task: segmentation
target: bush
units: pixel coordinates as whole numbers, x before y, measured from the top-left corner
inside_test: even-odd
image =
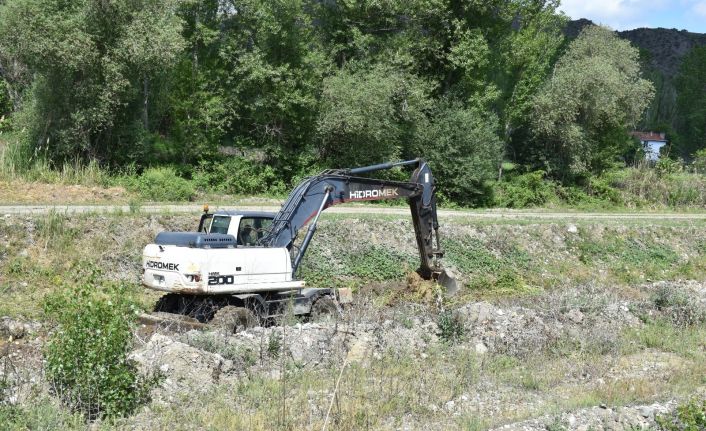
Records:
[[[462,338],[465,332],[463,322],[459,314],[449,311],[445,311],[440,314],[437,322],[440,338],[446,342],[453,344],[459,342]]]
[[[45,354],[47,378],[54,384],[54,389],[64,403],[73,410],[82,413],[90,420],[102,417],[113,417],[130,413],[147,398],[150,381],[139,376],[133,364],[126,358],[132,342],[131,326],[137,310],[130,300],[126,286],[118,285],[105,289],[95,287],[97,273],[89,269],[88,274],[82,274],[87,280],[84,284],[64,290],[48,299],[45,305],[45,313],[57,323],[57,329],[51,334]]]
[[[692,166],[697,173],[702,174],[706,174],[706,148],[696,151],[693,156]]]
[[[551,200],[556,197],[555,186],[553,182],[544,179],[545,175],[544,171],[539,170],[513,177],[506,181],[496,183],[494,193],[496,205],[509,208],[521,208],[539,206],[546,204]]]
[[[657,174],[661,177],[665,177],[682,171],[683,167],[683,162],[674,160],[667,157],[660,157],[658,161],[656,162],[655,167]]]
[[[206,191],[214,191],[223,193],[239,195],[276,194],[285,194],[287,188],[278,174],[271,166],[241,158],[231,158],[216,162],[202,162],[194,175],[194,182],[199,189]]]
[[[170,167],[158,167],[156,168],[149,168],[142,173],[142,175],[135,179],[127,179],[127,187],[136,191],[145,199],[153,201],[187,201],[192,199],[195,195],[195,190],[191,182],[183,178],[179,177],[174,169]]]
[[[441,107],[434,115],[428,127],[421,128],[416,137],[415,153],[424,155],[428,160],[436,178],[439,189],[444,197],[463,205],[488,205],[488,198],[491,194],[486,182],[496,178],[503,148],[503,144],[496,132],[498,128],[498,118],[492,114],[475,109],[468,109],[452,104],[445,106]]]
[[[700,401],[693,399],[677,408],[676,411],[670,415],[658,416],[656,420],[660,428],[667,431],[700,431],[706,429],[706,398]]]

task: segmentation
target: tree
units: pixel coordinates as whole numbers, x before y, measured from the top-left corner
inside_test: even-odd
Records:
[[[684,59],[676,83],[678,95],[677,99],[678,119],[678,131],[681,138],[680,150],[684,157],[690,157],[694,151],[706,148],[706,47],[695,47]]]
[[[35,79],[24,95],[26,104],[23,118],[29,132],[28,143],[36,153],[41,151],[54,161],[79,157],[94,158],[107,162],[125,162],[141,158],[145,153],[140,136],[149,126],[147,113],[154,105],[149,96],[160,76],[164,75],[183,46],[181,22],[176,13],[180,0],[136,1],[123,0],[110,2],[95,0],[12,0],[0,6],[0,51],[26,66]]]
[[[343,167],[376,163],[399,158],[412,140],[419,125],[425,122],[424,111],[430,103],[428,96],[430,87],[426,82],[411,74],[383,64],[372,66],[362,65],[350,65],[335,75],[324,80],[321,107],[317,123],[317,130],[320,140],[320,147],[323,158],[333,165]]]
[[[485,183],[496,176],[501,157],[503,144],[497,134],[498,120],[496,115],[484,113],[477,108],[465,108],[457,103],[441,102],[427,127],[420,128],[415,143],[414,153],[422,155],[428,159],[435,174],[441,195],[455,202],[472,205],[483,204],[487,193]]]
[[[565,180],[582,176],[605,169],[613,164],[630,142],[625,129],[639,121],[654,92],[652,84],[641,77],[638,50],[632,47],[628,41],[621,40],[611,31],[602,27],[592,26],[585,29],[570,45],[567,51],[556,64],[552,76],[533,99],[535,107],[532,128],[538,145],[542,147],[542,156],[550,173]]]

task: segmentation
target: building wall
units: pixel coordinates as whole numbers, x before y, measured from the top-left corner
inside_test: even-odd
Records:
[[[666,145],[666,142],[662,141],[642,141],[643,146],[645,150],[646,155],[646,159],[650,161],[657,161],[659,157],[660,153],[660,149]]]

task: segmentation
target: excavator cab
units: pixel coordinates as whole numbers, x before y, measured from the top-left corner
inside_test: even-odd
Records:
[[[214,213],[205,212],[201,217],[197,232],[209,234],[224,234],[231,235],[236,238],[238,246],[252,247],[258,245],[259,240],[263,238],[272,224],[275,214],[267,212],[237,211],[218,211]]]

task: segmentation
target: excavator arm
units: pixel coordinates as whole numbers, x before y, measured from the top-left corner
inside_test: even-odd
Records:
[[[287,247],[291,252],[300,229],[310,222],[306,235],[294,257],[292,268],[296,272],[315,232],[318,218],[322,211],[334,205],[351,202],[397,199],[407,199],[410,206],[420,261],[420,266],[417,272],[425,279],[435,279],[446,286],[448,290],[455,290],[455,281],[441,267],[437,260],[444,255],[439,246],[437,210],[436,206],[434,178],[427,163],[421,159],[407,161],[381,164],[351,169],[327,170],[318,175],[307,178],[294,189],[274,219],[269,233],[260,240],[261,245],[268,247]],[[410,180],[405,182],[361,177],[362,174],[410,164],[415,167]]]

